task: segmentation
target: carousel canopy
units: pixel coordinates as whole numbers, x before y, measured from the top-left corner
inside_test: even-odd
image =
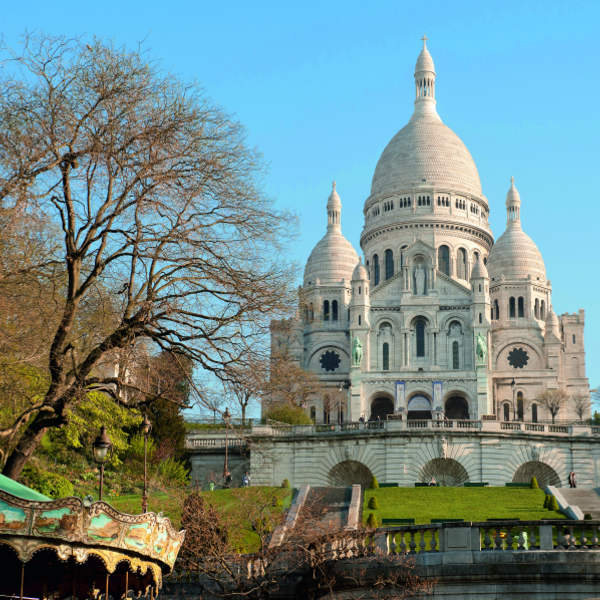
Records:
[[[5,476],[0,474],[0,490],[22,499],[38,501],[51,501],[51,498],[47,497],[40,493]]]

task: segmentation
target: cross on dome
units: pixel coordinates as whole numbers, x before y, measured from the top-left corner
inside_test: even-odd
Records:
[[[336,188],[336,182],[334,179],[332,186],[333,190],[337,189]]]
[[[425,34],[425,32],[423,36],[421,39],[423,42],[423,46],[425,49],[426,45],[426,42],[428,39]]]

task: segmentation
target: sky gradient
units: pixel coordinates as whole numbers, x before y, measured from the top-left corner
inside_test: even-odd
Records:
[[[475,160],[490,208],[490,223],[496,239],[505,231],[505,197],[513,174],[522,199],[521,218],[524,230],[540,248],[553,289],[553,303],[556,314],[586,309],[586,367],[591,386],[600,385],[600,308],[599,200],[595,186],[600,156],[599,81],[594,69],[598,62],[597,24],[600,20],[599,2],[504,2],[500,3],[392,2],[215,3],[170,1],[81,3],[63,10],[47,2],[23,0],[0,5],[0,32],[11,45],[24,30],[42,29],[52,34],[106,36],[128,45],[142,41],[166,68],[186,78],[197,78],[212,97],[245,124],[251,144],[260,148],[271,168],[265,186],[281,207],[291,207],[301,218],[301,232],[293,256],[303,264],[326,228],[325,204],[334,178],[343,203],[342,224],[344,233],[357,249],[363,222],[362,205],[368,196],[375,166],[388,141],[406,124],[413,111],[413,73],[424,30],[436,68],[436,101],[441,119],[463,140]]]

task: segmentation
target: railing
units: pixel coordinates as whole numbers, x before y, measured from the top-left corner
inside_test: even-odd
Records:
[[[527,431],[531,431],[544,432],[545,430],[545,426],[543,425],[529,423],[525,423],[525,430]]]
[[[224,436],[222,437],[214,437],[210,438],[206,437],[196,438],[188,438],[185,445],[189,448],[204,448],[213,447],[238,446],[243,446],[247,443],[245,439],[234,436],[228,436],[227,441]]]
[[[501,429],[504,430],[521,430],[521,423],[519,422],[500,422]]]
[[[600,521],[506,521],[447,524],[411,525],[378,529],[365,542],[363,548],[357,548],[358,552],[369,554],[397,554],[402,553],[415,554],[460,551],[521,551],[544,550],[600,550],[598,533]]]
[[[558,433],[569,433],[569,427],[563,426],[548,425],[548,430],[549,432]]]

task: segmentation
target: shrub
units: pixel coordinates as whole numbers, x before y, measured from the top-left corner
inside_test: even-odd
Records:
[[[291,488],[291,485],[289,479],[284,479],[282,483],[282,488]]]
[[[545,498],[543,505],[543,508],[547,509],[548,508],[551,496],[547,494],[546,493]]]
[[[584,518],[584,520],[592,520],[593,518],[591,514],[589,513],[585,513]]]
[[[377,510],[379,509],[379,505],[377,497],[373,496],[369,499],[368,506],[368,508],[372,510]]]
[[[275,404],[268,408],[263,417],[264,422],[269,419],[292,425],[311,425],[313,422],[304,408],[291,404]]]
[[[184,486],[189,484],[190,476],[190,471],[186,469],[184,463],[176,461],[174,458],[168,458],[159,463],[158,471],[162,478],[169,482],[171,485],[178,486]]]
[[[532,489],[539,489],[539,486],[537,480],[535,476],[532,476],[529,486]]]
[[[548,505],[548,510],[553,511],[559,511],[559,506],[557,501],[555,497],[551,495]]]
[[[367,520],[367,525],[370,527],[374,528],[378,527],[378,523],[377,519],[373,513],[371,512]]]
[[[374,476],[373,476],[370,484],[369,489],[379,489],[379,485],[376,477]]]
[[[27,465],[23,471],[23,475],[27,485],[40,493],[53,499],[58,499],[74,495],[74,488],[72,483],[67,479],[59,474],[51,473],[35,467]]]

